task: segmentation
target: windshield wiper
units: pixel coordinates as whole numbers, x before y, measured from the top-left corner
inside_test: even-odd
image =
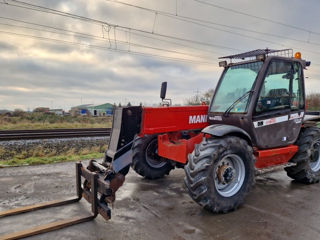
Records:
[[[251,93],[255,92],[253,90],[249,90],[251,91],[248,91],[242,95],[242,96],[237,99],[228,107],[224,113],[224,116],[228,116],[231,111],[235,106],[236,105],[240,102]]]

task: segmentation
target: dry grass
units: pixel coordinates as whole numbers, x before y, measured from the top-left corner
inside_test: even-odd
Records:
[[[34,165],[47,164],[63,162],[74,161],[78,161],[82,160],[93,159],[102,158],[104,155],[104,153],[92,153],[84,155],[79,154],[73,155],[64,155],[48,157],[31,157],[23,159],[16,158],[9,160],[1,161],[0,164],[0,169],[1,167],[12,166],[17,166]]]
[[[79,149],[73,148],[65,148],[64,151],[58,154],[56,149],[47,149],[40,146],[33,149],[28,149],[21,152],[13,155],[9,158],[3,158],[4,155],[7,154],[6,150],[2,147],[0,147],[0,158],[7,160],[0,160],[0,167],[7,166],[18,166],[27,165],[46,164],[62,162],[69,161],[76,161],[95,158],[102,158],[107,148],[106,144],[102,145],[89,147]]]
[[[4,156],[2,155],[6,154],[6,151],[4,147],[0,147],[0,156]]]
[[[72,116],[59,116],[51,114],[41,113],[23,113],[15,114],[12,116],[0,116],[0,130],[31,129],[45,129],[68,128],[107,128],[111,127],[112,123],[112,117],[108,116],[104,117]]]

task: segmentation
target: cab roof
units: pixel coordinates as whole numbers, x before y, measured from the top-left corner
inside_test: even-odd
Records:
[[[221,57],[218,59],[241,59],[243,60],[247,58],[254,58],[258,56],[263,55],[266,57],[270,55],[275,56],[289,57],[293,57],[293,50],[291,49],[285,49],[279,50],[271,49],[265,48],[267,49],[259,49],[251,51],[238,54]]]

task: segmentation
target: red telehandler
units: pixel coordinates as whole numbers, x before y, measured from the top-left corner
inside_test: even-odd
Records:
[[[320,117],[318,112],[306,113],[304,74],[303,70],[311,63],[301,59],[301,53],[296,53],[294,57],[291,49],[278,50],[261,49],[222,58],[230,60],[218,63],[224,70],[218,83],[210,106],[195,106],[175,107],[167,106],[169,101],[164,101],[164,106],[159,108],[139,107],[133,107],[117,109],[114,116],[114,123],[109,150],[106,152],[105,164],[110,163],[115,171],[125,175],[129,169],[129,164],[139,174],[145,178],[152,179],[160,178],[169,173],[174,167],[184,167],[186,175],[185,184],[192,199],[200,205],[213,212],[225,213],[235,209],[244,201],[254,182],[255,170],[283,165],[288,176],[303,183],[317,183],[320,179],[320,130],[317,126]],[[165,99],[166,83],[162,85],[161,98]]]
[[[297,181],[309,184],[320,182],[320,130],[317,126],[320,116],[319,112],[306,112],[304,71],[311,63],[301,59],[301,53],[293,54],[291,49],[278,50],[260,49],[222,58],[230,61],[221,61],[218,65],[224,68],[210,105],[192,106],[170,106],[170,100],[165,99],[166,83],[161,84],[162,107],[127,107],[115,109],[112,132],[108,150],[102,164],[92,160],[86,169],[81,163],[77,163],[77,189],[78,197],[73,201],[79,201],[83,195],[92,205],[93,219],[99,212],[106,220],[111,217],[108,205],[115,200],[115,193],[122,184],[131,166],[138,174],[149,179],[155,179],[163,177],[176,167],[184,167],[186,175],[184,181],[190,195],[195,202],[212,212],[225,213],[236,209],[241,205],[253,185],[256,170],[279,166],[283,166],[288,176]],[[54,229],[89,220],[89,218],[82,218],[63,224],[56,224]],[[52,226],[41,228],[42,232],[52,230]],[[26,211],[13,209],[14,214]],[[27,236],[33,235],[32,229]]]

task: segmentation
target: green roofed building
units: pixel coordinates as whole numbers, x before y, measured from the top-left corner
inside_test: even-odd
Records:
[[[92,116],[108,116],[113,115],[113,104],[107,103],[99,105],[91,106],[88,107],[88,111],[90,112]]]

